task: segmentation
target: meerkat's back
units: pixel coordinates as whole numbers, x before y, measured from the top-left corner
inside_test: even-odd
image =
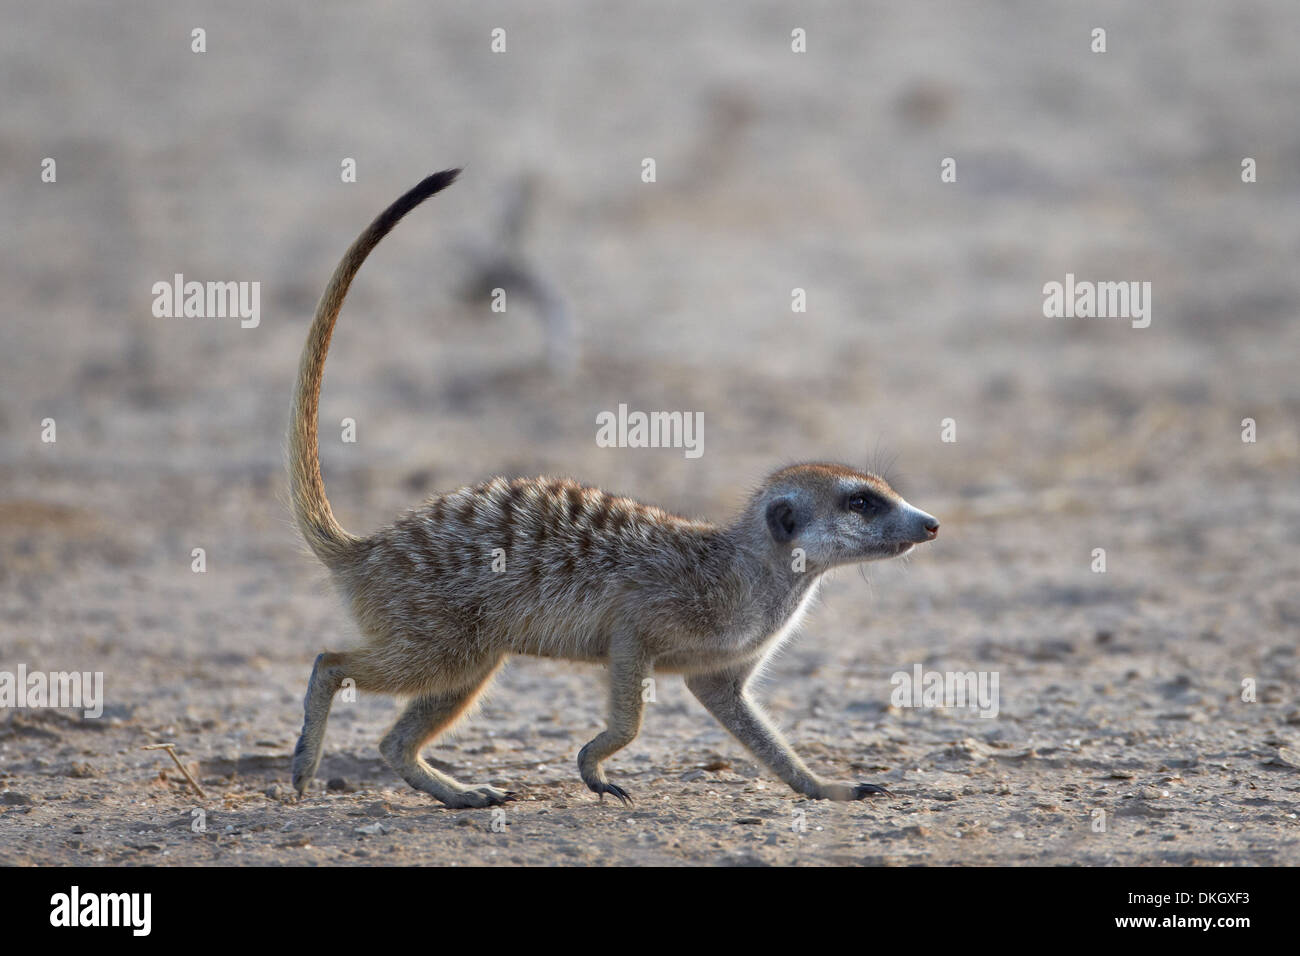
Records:
[[[715,583],[729,570],[728,540],[713,525],[676,516],[658,508],[561,478],[497,478],[433,498],[364,541],[342,578],[364,630],[380,639],[396,631],[424,635],[429,641],[468,652],[486,645],[512,653],[598,661],[608,653],[609,621],[630,603],[654,612],[665,626],[671,621],[678,631],[708,629],[709,612],[716,607]]]

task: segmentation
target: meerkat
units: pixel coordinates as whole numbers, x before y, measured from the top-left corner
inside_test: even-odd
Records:
[[[469,262],[467,279],[462,289],[462,298],[471,302],[487,302],[498,290],[517,300],[530,303],[541,322],[546,344],[546,362],[552,373],[565,379],[574,373],[579,355],[573,316],[566,300],[557,287],[530,263],[522,251],[523,237],[532,214],[538,189],[535,177],[523,175],[509,191],[492,242],[462,246]]]
[[[576,761],[581,779],[591,791],[631,803],[627,790],[608,780],[602,764],[637,737],[643,718],[643,681],[657,673],[678,673],[706,709],[778,778],[808,798],[848,801],[889,792],[877,784],[828,782],[805,765],[754,700],[749,687],[766,660],[798,624],[823,575],[834,567],[896,557],[937,536],[939,521],[907,503],[879,476],[838,464],[810,463],[783,467],[765,479],[730,524],[698,522],[564,478],[498,478],[433,497],[368,537],[345,532],[332,513],[320,472],[317,428],[321,381],[329,342],[349,285],[369,253],[408,212],[453,182],[460,170],[446,170],[427,177],[381,213],[348,248],[322,295],[302,354],[291,413],[289,464],[294,518],[306,542],[326,568],[362,633],[360,647],[318,655],[304,700],[305,722],[292,758],[293,785],[301,796],[318,768],[331,700],[347,677],[358,690],[410,698],[405,709],[379,745],[385,761],[412,786],[453,808],[499,805],[515,795],[491,785],[467,785],[428,765],[420,751],[469,709],[508,656],[529,655],[605,664],[609,674],[607,728],[581,748]]]

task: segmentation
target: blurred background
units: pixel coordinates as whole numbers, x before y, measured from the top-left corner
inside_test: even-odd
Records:
[[[944,521],[941,539],[906,562],[837,574],[798,642],[778,662],[768,697],[797,740],[823,737],[860,754],[865,720],[886,766],[916,763],[954,732],[942,714],[886,711],[889,673],[914,664],[1002,669],[1003,718],[974,728],[994,743],[1091,730],[1105,749],[1113,719],[1180,750],[1206,734],[1293,735],[1297,593],[1300,244],[1300,14],[1290,2],[1041,4],[1025,3],[378,3],[5,3],[0,50],[0,206],[0,665],[105,671],[110,715],[124,740],[170,733],[207,760],[267,755],[268,779],[284,777],[311,657],[354,636],[289,521],[282,451],[293,376],[317,297],[346,246],[378,211],[431,170],[464,165],[462,180],[406,220],[366,263],[344,309],[324,377],[321,456],[329,495],[344,527],[363,534],[428,495],[494,474],[562,473],[693,516],[724,520],[768,470],[801,458],[880,466],[907,498]],[[587,671],[521,661],[466,734],[474,742],[506,722],[531,763],[550,757],[554,779],[570,786],[572,753],[604,719]],[[474,281],[523,182],[531,199],[511,254],[564,303],[580,348],[568,374],[548,363],[545,327],[524,295],[495,315]],[[1043,317],[1043,285],[1066,277],[1152,283],[1152,324]],[[596,414],[618,408],[704,412],[704,454],[596,447]],[[186,280],[260,282],[261,323],[153,316],[153,283]],[[733,747],[679,688],[635,748],[657,770],[687,747]],[[333,722],[327,751],[369,761],[393,703],[367,700]],[[1253,711],[1234,704],[1242,675],[1255,675],[1273,696]],[[39,774],[17,733],[6,772]],[[356,443],[338,441],[342,419],[356,420]],[[1157,722],[1169,709],[1216,718]],[[1092,572],[1093,548],[1107,549],[1107,574]],[[1242,183],[1243,158],[1256,160],[1258,182]],[[806,290],[807,312],[791,312],[792,289]],[[44,158],[57,160],[57,182],[41,182]],[[40,441],[44,418],[57,421],[57,442]],[[193,28],[206,30],[206,53],[191,52]],[[806,29],[806,53],[791,52],[793,29]],[[1241,442],[1246,417],[1257,421],[1258,442]],[[1106,53],[1091,52],[1095,27],[1106,29]],[[956,182],[940,182],[946,157],[956,159]]]

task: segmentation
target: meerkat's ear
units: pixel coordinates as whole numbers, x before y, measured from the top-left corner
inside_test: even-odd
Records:
[[[783,544],[790,542],[802,531],[808,522],[808,509],[791,496],[784,496],[773,501],[768,505],[765,516],[769,531],[776,542]]]

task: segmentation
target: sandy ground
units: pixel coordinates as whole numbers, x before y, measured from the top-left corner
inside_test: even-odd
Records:
[[[1300,131],[1300,11],[1282,1],[1226,4],[906,4],[730,5],[386,4],[372,16],[343,4],[5,4],[0,255],[0,669],[102,671],[104,716],[36,708],[0,710],[0,864],[497,864],[1294,864],[1300,862],[1299,475]],[[289,761],[312,657],[355,636],[288,522],[281,451],[292,377],[315,298],[343,248],[373,213],[430,170],[463,163],[464,180],[403,224],[364,269],[341,320],[324,386],[324,472],[337,515],[355,532],[379,526],[426,494],[493,474],[564,473],[692,515],[722,520],[773,465],[813,457],[883,464],[906,497],[943,520],[942,538],[904,562],[836,573],[798,639],[775,662],[761,695],[801,753],[828,777],[886,783],[895,796],[847,806],[805,802],[757,767],[671,676],[660,679],[641,737],[607,765],[637,805],[601,804],[576,778],[576,751],[604,725],[600,669],[525,659],[511,662],[477,715],[428,753],[441,768],[521,792],[504,814],[446,810],[404,786],[375,749],[398,703],[368,696],[335,705],[317,790],[289,800]],[[581,332],[582,359],[567,380],[546,368],[539,326],[526,306],[498,316],[457,296],[468,266],[459,249],[490,236],[504,192],[524,174],[539,184],[524,249],[537,271],[565,295]],[[706,453],[597,448],[594,416],[617,407],[703,411]],[[1065,278],[1152,282],[1153,322],[1043,318],[1043,284]],[[261,282],[261,322],[153,317],[151,285],[180,273],[191,279]],[[999,675],[999,714],[890,706],[890,675],[914,667]],[[172,740],[206,792],[200,799],[162,753],[141,747]],[[790,53],[790,29],[808,30],[808,53]],[[1089,51],[1092,27],[1107,28],[1108,53]],[[942,158],[957,159],[957,183],[940,183]],[[507,53],[491,54],[489,32],[506,28]],[[42,158],[57,159],[57,183],[40,182]],[[1257,160],[1258,183],[1241,182],[1242,157]],[[791,313],[792,288],[807,289],[808,312]],[[343,417],[357,421],[356,443],[337,440]],[[207,53],[190,52],[193,27],[207,29]],[[342,158],[357,160],[358,182],[340,182]],[[657,183],[640,182],[642,158],[656,158]],[[57,442],[41,442],[42,419],[57,421]]]

